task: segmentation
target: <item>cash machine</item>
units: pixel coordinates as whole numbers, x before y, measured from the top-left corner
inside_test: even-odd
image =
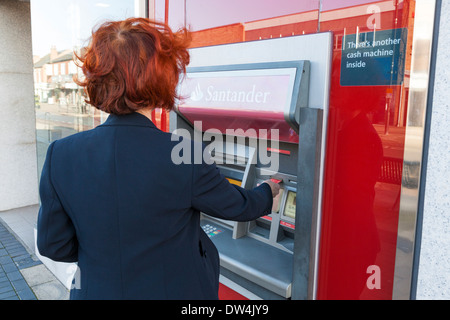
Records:
[[[274,200],[271,213],[253,221],[245,222],[226,221],[202,214],[201,226],[216,246],[220,255],[221,274],[264,299],[313,299],[317,262],[318,234],[320,230],[320,208],[326,121],[331,38],[331,34],[323,34],[317,38],[302,36],[280,39],[203,48],[191,49],[192,66],[188,68],[186,76],[179,85],[179,93],[184,97],[171,117],[171,131],[187,130],[194,139],[200,139],[207,146],[206,150],[230,183],[250,189],[269,179],[276,179],[281,185],[281,192]],[[314,43],[324,50],[322,56],[309,49]],[[260,45],[273,54],[265,58],[260,55]],[[295,50],[287,56],[283,45]],[[312,98],[311,94],[320,94],[323,99]],[[247,59],[233,58],[247,55]],[[320,77],[313,72],[321,72]]]

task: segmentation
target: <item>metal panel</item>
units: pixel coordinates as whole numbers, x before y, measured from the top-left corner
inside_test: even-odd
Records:
[[[325,147],[331,67],[332,41],[332,32],[318,34],[223,45],[191,49],[191,70],[200,70],[220,66],[274,63],[303,60],[310,61],[309,98],[307,105],[302,105],[299,116],[300,126],[300,144],[293,149],[286,149],[302,164],[289,169],[285,174],[293,174],[298,171],[293,188],[297,188],[298,193],[304,192],[297,200],[296,229],[291,251],[278,249],[273,243],[274,238],[273,233],[264,241],[249,232],[247,237],[227,241],[222,241],[225,231],[212,239],[217,243],[221,258],[221,264],[232,272],[242,275],[262,287],[285,297],[292,295],[292,299],[314,299],[316,294],[318,247],[319,241]],[[246,261],[247,255],[235,257],[239,253],[236,248],[225,254],[229,248],[225,243],[235,246],[238,242],[244,246],[256,244],[267,249],[243,251],[252,253],[252,257],[263,258],[271,264],[257,263],[251,259]],[[257,271],[261,268],[265,268],[273,263],[282,264],[279,268]],[[280,256],[276,259],[267,257],[268,250],[274,250]],[[173,113],[172,117],[184,122],[182,118]],[[259,173],[267,170],[260,167]],[[292,250],[297,257],[292,259]],[[171,121],[172,128],[178,127]],[[279,276],[286,277],[280,280]],[[290,286],[289,279],[293,281]]]
[[[320,172],[321,168],[319,159],[321,158],[321,149],[323,114],[322,110],[318,109],[303,108],[300,112],[300,128],[299,151],[297,186],[297,214],[295,218],[296,232],[296,236],[294,240],[294,254],[292,299],[315,299],[315,284],[317,256],[318,246],[316,241],[318,238],[320,207],[321,174]]]
[[[410,88],[405,139],[404,157],[399,217],[393,293],[393,299],[410,299],[414,256],[419,199],[420,174],[422,167],[423,148],[425,127],[425,118],[429,88],[430,65],[432,52],[433,30],[436,6],[436,0],[416,0],[414,32],[412,55]]]

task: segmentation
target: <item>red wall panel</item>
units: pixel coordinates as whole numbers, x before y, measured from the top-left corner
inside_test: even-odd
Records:
[[[375,18],[373,14],[357,16],[351,16],[352,10],[345,8],[323,13],[327,20],[320,23],[320,31],[334,31],[336,43],[333,56],[327,150],[319,267],[318,299],[391,299],[392,295],[397,239],[397,231],[405,130],[402,120],[406,105],[407,89],[404,84],[400,86],[358,86],[344,87],[340,85],[342,50],[342,37],[346,34],[355,34],[358,26],[360,32],[366,32],[371,19],[377,18],[384,30],[398,28],[408,28],[411,24],[410,20],[413,3],[408,1],[402,2],[402,6],[397,6],[395,1],[389,1],[393,9],[386,11],[380,10]],[[405,74],[408,74],[410,59],[405,60]],[[385,9],[389,4],[385,1],[377,3]],[[333,14],[340,18],[332,19]],[[410,27],[409,36],[413,33]],[[345,10],[350,14],[347,18]]]

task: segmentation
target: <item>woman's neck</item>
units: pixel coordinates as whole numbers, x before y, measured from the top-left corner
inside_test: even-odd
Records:
[[[155,108],[149,107],[145,108],[143,108],[136,111],[137,112],[145,116],[151,121],[152,121],[152,110]]]

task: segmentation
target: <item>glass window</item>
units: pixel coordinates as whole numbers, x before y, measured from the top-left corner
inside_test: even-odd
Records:
[[[319,270],[318,298],[323,299],[392,299],[396,249],[406,122],[406,111],[408,103],[409,81],[415,6],[415,0],[378,1],[362,0],[341,1],[323,0],[320,16],[320,31],[333,31],[334,43],[329,115],[326,169],[322,223],[321,254]],[[377,266],[383,272],[379,285],[381,289],[374,290],[368,285],[368,267]]]
[[[155,18],[168,22],[174,28],[185,25],[193,31],[192,48],[237,42],[262,40],[270,38],[295,36],[311,33],[332,31],[334,39],[330,102],[328,119],[322,228],[321,233],[320,263],[318,273],[318,298],[323,299],[349,298],[354,299],[388,299],[392,297],[404,149],[406,120],[409,91],[412,39],[414,31],[415,0],[310,0],[301,1],[281,0],[277,1],[265,0],[155,0]],[[380,290],[372,290],[366,286],[368,266],[378,266],[383,272]]]
[[[80,51],[88,43],[93,27],[107,20],[117,20],[135,16],[138,8],[135,0],[100,0],[96,1],[88,0],[32,0],[31,6],[33,53],[35,80],[35,96],[38,166],[40,173],[48,146],[53,141],[78,132],[94,128],[106,119],[108,115],[88,105],[84,101],[82,89],[75,84],[73,77],[80,71],[73,62],[73,54]]]

